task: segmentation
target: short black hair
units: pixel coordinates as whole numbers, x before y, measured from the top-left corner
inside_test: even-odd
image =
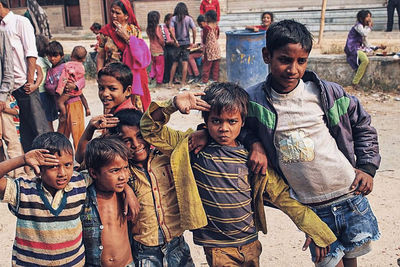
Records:
[[[164,23],[168,23],[166,22],[171,19],[173,16],[173,14],[171,13],[167,13],[164,18]]]
[[[49,39],[45,36],[41,34],[40,34],[36,36],[36,44],[39,58],[40,57],[45,57],[47,53],[47,49],[49,45]]]
[[[9,7],[8,0],[0,0],[0,2],[3,6],[5,8],[9,9]]]
[[[74,47],[71,53],[71,57],[73,57],[78,60],[82,60],[86,58],[87,53],[86,49],[82,46],[79,45]]]
[[[198,25],[200,25],[201,22],[205,22],[205,17],[204,16],[200,14],[197,18],[197,20],[196,20]]]
[[[271,18],[271,22],[275,21],[274,20],[274,16],[272,12],[271,12],[265,11],[267,12],[263,12],[261,15],[261,21],[263,19],[264,15],[268,14]]]
[[[123,142],[119,139],[114,136],[103,136],[92,139],[86,146],[85,159],[85,163],[88,170],[90,168],[97,172],[100,168],[109,163],[117,157],[115,156],[120,156],[124,160],[128,161],[130,157],[129,150]]]
[[[122,133],[122,127],[125,126],[135,126],[139,128],[140,128],[140,121],[143,115],[141,111],[133,109],[124,109],[114,114],[114,118],[115,117],[119,119],[118,125],[114,127],[109,129],[109,134],[114,135],[118,135]]]
[[[371,12],[368,10],[362,9],[364,10],[360,10],[357,14],[357,21],[362,24],[363,24],[365,19],[368,15],[372,16]]]
[[[101,24],[100,24],[96,22],[95,22],[91,25],[90,29],[99,30],[101,29]]]
[[[217,114],[219,114],[223,111],[239,111],[243,120],[244,120],[247,115],[247,108],[249,101],[249,95],[242,87],[237,84],[229,82],[216,82],[207,87],[204,92],[205,94],[200,98],[205,101],[211,106],[210,111],[216,111]],[[208,117],[210,112],[206,111],[202,111],[202,116],[207,123]]]
[[[126,91],[128,86],[132,85],[133,79],[133,75],[131,70],[127,65],[120,62],[114,62],[104,66],[98,73],[98,79],[99,79],[103,76],[111,76],[118,80],[122,85],[123,89],[124,93]]]
[[[209,22],[216,22],[217,20],[217,14],[215,10],[210,10],[205,13],[205,17],[208,23]]]
[[[271,24],[266,33],[266,47],[271,56],[274,50],[280,49],[288,44],[300,44],[304,50],[310,53],[312,48],[313,42],[313,36],[306,27],[306,26],[300,23],[293,20],[283,20],[276,23]]]
[[[50,56],[56,56],[61,55],[59,56],[64,56],[63,46],[57,41],[53,41],[49,43],[46,54]]]
[[[73,155],[73,150],[72,146],[70,142],[63,134],[56,132],[48,132],[38,136],[33,140],[32,145],[32,149],[44,149],[48,150],[50,154],[56,154],[56,153],[60,156],[62,152],[67,153]]]

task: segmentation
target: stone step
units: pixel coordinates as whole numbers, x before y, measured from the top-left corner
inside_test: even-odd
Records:
[[[344,10],[327,10],[325,17],[325,31],[348,31],[353,26],[356,21],[356,15],[359,9],[348,9]],[[242,29],[247,25],[256,25],[260,24],[260,19],[261,13],[236,13],[234,14],[227,14],[221,15],[221,19],[219,25],[222,32],[238,29]],[[319,31],[320,19],[320,10],[312,10],[308,11],[280,11],[274,12],[275,21],[286,19],[294,19],[307,25],[309,29],[313,32]],[[369,8],[373,16],[374,24],[374,30],[384,30],[386,26],[387,12],[385,7]],[[393,26],[397,28],[397,25]]]

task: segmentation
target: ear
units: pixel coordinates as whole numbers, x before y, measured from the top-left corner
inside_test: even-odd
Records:
[[[126,87],[124,93],[126,97],[126,98],[130,97],[132,89],[132,85],[130,85]]]
[[[266,64],[270,64],[271,58],[269,51],[266,47],[263,47],[262,51],[263,57],[263,59]]]
[[[93,179],[97,179],[98,177],[97,173],[96,172],[93,168],[89,168],[89,170],[88,168],[89,174]]]

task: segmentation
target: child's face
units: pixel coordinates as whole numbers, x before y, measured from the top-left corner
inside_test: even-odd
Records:
[[[56,55],[48,55],[47,57],[50,62],[53,65],[51,66],[56,66],[62,59],[64,57],[59,54]]]
[[[73,174],[73,155],[67,152],[62,151],[61,154],[55,153],[56,159],[60,160],[59,161],[58,165],[52,166],[41,166],[41,171],[40,175],[43,181],[43,183],[47,190],[53,195],[59,190],[63,189],[69,182]]]
[[[269,14],[265,14],[262,19],[262,24],[265,26],[269,26],[271,24],[272,20],[270,15]]]
[[[290,44],[290,43],[282,47],[273,51],[272,57],[269,52],[266,48],[263,48],[263,56],[265,63],[270,64],[270,70],[272,77],[272,85],[273,89],[280,93],[287,93],[293,90],[297,85],[299,81],[303,76],[307,66],[307,62],[309,54],[306,50],[302,48],[301,44]]]
[[[140,131],[139,127],[135,126],[129,126],[125,125],[121,127],[122,139],[125,144],[130,150],[132,154],[132,159],[135,164],[136,165],[143,168],[146,164],[150,149],[150,145],[144,140]]]
[[[99,90],[98,93],[99,97],[103,104],[104,108],[111,109],[118,106],[126,100],[130,94],[130,86],[124,91],[123,85],[113,76],[104,75],[99,78],[98,82],[98,86]]]
[[[104,192],[116,192],[118,193],[123,191],[126,184],[129,178],[130,173],[129,172],[129,166],[128,161],[123,159],[118,155],[108,163],[104,165],[98,170],[96,171],[92,169],[89,170],[91,175],[95,180],[96,186],[97,189]]]
[[[369,14],[365,17],[363,25],[365,26],[370,25],[371,21],[372,23],[372,18],[370,14]]]
[[[89,29],[96,35],[100,32],[100,30],[92,28]]]
[[[239,109],[233,110],[235,111],[230,111],[222,110],[219,115],[215,110],[210,110],[210,112],[206,124],[210,135],[215,141],[221,145],[235,147],[233,146],[237,146],[236,139],[240,133],[243,122]]]
[[[199,26],[202,30],[206,24],[206,22],[204,21],[200,21],[202,22],[198,23]]]

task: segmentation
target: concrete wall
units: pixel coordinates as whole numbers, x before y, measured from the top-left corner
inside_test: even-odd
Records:
[[[362,90],[377,90],[394,91],[400,89],[400,59],[394,59],[391,57],[384,57],[374,56],[369,58],[370,61],[365,74],[360,83]],[[355,73],[355,71],[347,63],[345,55],[320,55],[316,56],[310,57],[308,63],[308,69],[317,73],[322,79],[338,83],[343,86],[350,86]],[[220,77],[221,81],[227,81],[226,66],[226,59],[222,58],[220,66]]]
[[[374,56],[369,58],[369,64],[365,74],[360,83],[361,87],[365,90],[376,89],[392,91],[400,88],[400,59],[394,59],[391,57],[384,57]],[[310,57],[308,65],[308,69],[315,71],[322,79],[324,79],[335,82],[343,86],[350,86],[355,73],[346,61],[345,55],[322,55],[317,57]]]

